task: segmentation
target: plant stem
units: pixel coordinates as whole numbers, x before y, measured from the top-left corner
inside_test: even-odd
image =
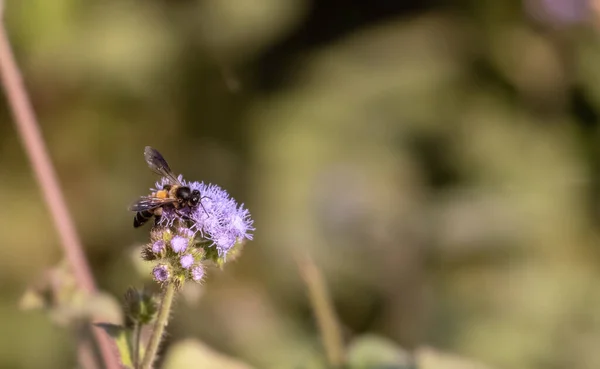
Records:
[[[21,73],[15,60],[10,42],[5,28],[3,15],[4,1],[0,0],[0,74],[2,78],[2,83],[8,103],[14,117],[14,121],[42,193],[61,241],[64,252],[71,269],[80,288],[89,294],[97,293],[97,288],[72,219],[68,209],[55,172],[46,148],[43,137],[28,95],[22,79]],[[118,360],[109,337],[95,329],[92,330],[107,368],[112,369],[119,368]]]
[[[18,133],[22,141],[36,178],[61,241],[67,259],[79,285],[86,292],[95,293],[97,289],[79,238],[54,169],[38,123],[24,84],[22,76],[14,58],[13,52],[2,21],[0,28],[0,73],[2,77],[2,82]]]
[[[84,369],[99,369],[99,365],[94,355],[94,347],[90,337],[81,336],[78,338],[77,349],[78,361],[81,368]]]
[[[164,292],[160,308],[156,322],[145,353],[141,368],[144,369],[151,369],[161,340],[163,335],[164,329],[168,323],[168,320],[175,291],[175,283],[169,283]]]
[[[302,255],[298,254],[297,257],[299,268],[308,290],[309,298],[318,324],[330,368],[342,368],[345,363],[345,352],[341,329],[324,279],[320,271],[312,259],[308,254]]]

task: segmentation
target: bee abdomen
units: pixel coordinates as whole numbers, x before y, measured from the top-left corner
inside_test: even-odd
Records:
[[[137,212],[134,218],[134,229],[143,225],[150,219],[154,216],[153,212],[149,210],[143,210],[145,211]]]

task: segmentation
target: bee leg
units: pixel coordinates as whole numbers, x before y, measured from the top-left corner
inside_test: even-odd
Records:
[[[206,196],[202,196],[199,201],[199,203],[202,208],[207,215],[207,216],[211,216],[210,215],[206,210],[202,203],[202,199],[206,198],[210,199],[210,197]]]
[[[175,213],[184,220],[189,221],[193,221],[193,219],[186,215],[180,212],[178,208],[177,210],[176,208]]]

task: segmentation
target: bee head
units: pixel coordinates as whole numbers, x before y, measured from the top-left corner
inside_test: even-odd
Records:
[[[189,198],[189,202],[190,206],[195,206],[199,203],[201,196],[200,197],[200,192],[197,190],[193,190],[190,195]]]

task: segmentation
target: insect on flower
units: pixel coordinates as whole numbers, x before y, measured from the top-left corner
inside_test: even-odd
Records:
[[[129,210],[137,212],[134,218],[134,228],[140,227],[153,217],[158,220],[163,213],[163,208],[172,207],[178,215],[186,220],[190,218],[180,213],[180,210],[187,209],[193,211],[200,205],[206,212],[201,202],[202,198],[200,191],[196,189],[192,190],[189,186],[183,184],[181,180],[175,175],[174,175],[164,157],[155,149],[146,145],[144,152],[145,159],[148,165],[151,170],[165,179],[163,187],[153,192],[148,196],[143,196],[137,201],[129,207]]]

